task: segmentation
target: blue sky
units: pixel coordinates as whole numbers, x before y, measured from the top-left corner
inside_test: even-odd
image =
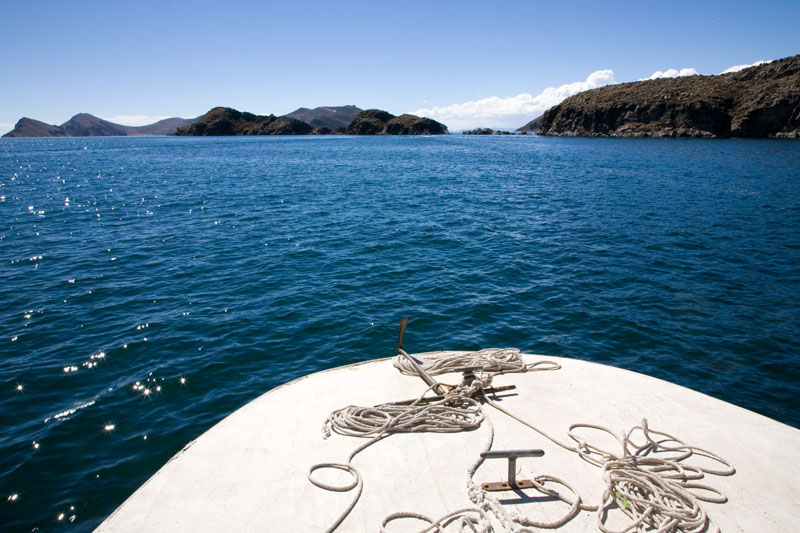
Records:
[[[396,113],[421,111],[450,125],[519,126],[544,106],[575,91],[612,82],[634,81],[671,69],[715,75],[730,67],[800,54],[800,2],[599,2],[409,1],[397,2],[208,2],[158,1],[115,2],[0,0],[0,27],[4,36],[0,52],[0,133],[7,132],[22,115],[60,125],[78,111],[134,123],[170,116],[195,117],[220,104],[262,114],[285,114],[299,107],[355,104],[362,108],[377,107]]]

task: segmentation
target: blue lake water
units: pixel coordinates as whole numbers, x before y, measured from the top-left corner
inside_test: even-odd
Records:
[[[608,363],[678,383],[799,427],[800,423],[800,142],[786,141],[613,139],[450,136],[434,137],[89,138],[1,140],[0,153],[0,513],[4,530],[92,529],[180,448],[237,408],[283,382],[317,370],[394,354],[397,327],[404,314],[412,319],[404,342],[409,351],[515,346],[523,350]]]

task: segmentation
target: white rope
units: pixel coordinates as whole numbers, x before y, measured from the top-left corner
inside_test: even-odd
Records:
[[[573,424],[568,431],[569,437],[578,444],[574,447],[563,443],[521,418],[511,413],[486,397],[488,404],[537,432],[559,446],[578,454],[589,463],[602,468],[602,478],[607,485],[601,502],[596,508],[581,507],[586,510],[596,509],[598,529],[605,533],[623,533],[642,530],[664,532],[678,531],[692,533],[708,530],[710,520],[699,502],[726,503],[727,497],[712,486],[692,482],[711,474],[724,476],[734,474],[735,470],[726,460],[705,449],[688,445],[670,434],[649,429],[646,419],[620,437],[606,427],[588,424]],[[620,443],[621,451],[619,455],[601,449],[576,435],[575,430],[581,428],[599,430],[612,436]],[[613,530],[605,526],[610,510],[616,507],[632,521],[622,530]],[[711,469],[681,463],[694,455],[699,455],[720,463],[725,468]],[[657,452],[677,452],[671,459],[649,456]],[[632,435],[640,432],[645,441],[639,445],[633,444]],[[696,494],[691,489],[706,491]]]
[[[395,403],[380,404],[373,407],[348,406],[331,413],[323,425],[323,438],[328,438],[332,433],[372,439],[351,454],[347,463],[324,463],[312,466],[308,475],[310,482],[325,490],[346,491],[358,488],[353,500],[328,531],[334,531],[355,507],[363,488],[362,476],[351,461],[359,452],[388,435],[401,432],[429,432],[448,433],[477,429],[486,419],[490,430],[484,451],[490,451],[494,436],[493,426],[485,417],[480,403],[472,398],[489,386],[494,375],[501,373],[524,372],[531,370],[555,370],[561,366],[545,360],[526,366],[517,349],[490,349],[466,354],[452,354],[442,357],[423,357],[419,365],[430,374],[435,375],[451,372],[459,368],[481,366],[485,371],[469,383],[463,383],[450,392],[441,400],[431,401],[424,396],[439,385],[433,384],[417,399],[409,404]],[[557,522],[545,523],[507,512],[499,502],[473,481],[474,473],[485,460],[480,457],[468,470],[467,485],[470,500],[477,506],[449,513],[436,520],[415,512],[394,513],[384,519],[381,529],[384,533],[389,522],[400,519],[415,519],[429,523],[423,531],[439,531],[444,527],[455,524],[463,531],[484,532],[492,531],[490,515],[494,515],[508,531],[523,532],[532,531],[528,527],[555,527],[566,522],[579,510],[580,498],[564,481],[551,477],[537,478],[536,488],[547,495],[556,496],[570,504],[569,512]],[[315,480],[312,473],[324,467],[345,470],[353,476],[353,482],[343,486],[331,486]],[[557,482],[570,489],[575,496],[568,501],[557,492],[543,486],[543,482]],[[394,363],[404,374],[417,375],[417,371],[405,357],[396,357]]]
[[[475,352],[419,355],[415,356],[422,368],[431,376],[453,372],[461,368],[481,366],[485,372],[490,372],[495,375],[504,373],[555,370],[559,369],[560,365],[550,361],[539,361],[535,363],[526,365],[518,349],[514,348],[490,348]],[[398,355],[393,360],[393,364],[402,374],[416,376],[417,372],[413,365],[405,357]]]
[[[728,499],[717,489],[697,482],[707,474],[730,475],[736,472],[728,462],[708,450],[688,445],[671,435],[650,429],[646,420],[620,437],[606,427],[588,424],[572,424],[567,433],[576,445],[560,441],[486,397],[482,392],[491,382],[493,376],[502,373],[557,369],[561,366],[548,360],[526,365],[517,349],[489,349],[476,352],[417,356],[418,364],[430,375],[440,375],[460,368],[481,366],[484,370],[474,381],[457,387],[439,400],[424,397],[439,384],[432,385],[416,400],[409,403],[390,403],[369,407],[349,406],[331,413],[323,426],[324,439],[332,433],[371,439],[351,453],[346,463],[324,463],[312,466],[307,475],[312,484],[324,489],[343,492],[357,489],[352,501],[328,531],[334,531],[355,507],[363,489],[363,478],[352,462],[356,455],[382,438],[397,432],[431,432],[448,433],[477,429],[485,420],[489,433],[483,452],[491,449],[494,437],[493,425],[473,396],[478,395],[489,405],[599,468],[606,487],[599,506],[586,505],[574,488],[563,480],[552,476],[539,476],[532,480],[535,489],[569,505],[567,512],[557,520],[546,522],[535,520],[504,507],[472,479],[484,460],[481,456],[467,471],[468,496],[476,507],[452,512],[436,520],[414,512],[395,513],[385,518],[381,526],[382,533],[390,522],[400,519],[412,519],[428,522],[422,532],[441,531],[444,526],[457,525],[462,531],[487,532],[493,531],[490,516],[494,516],[506,531],[522,533],[537,528],[553,529],[563,526],[581,510],[596,512],[598,529],[604,533],[624,533],[644,531],[698,533],[708,529],[710,521],[699,501],[723,503]],[[619,442],[622,451],[615,453],[601,449],[577,435],[579,429],[598,430],[609,434]],[[346,485],[334,486],[314,480],[312,473],[325,467],[347,471],[354,478]],[[613,530],[606,526],[609,512],[616,508],[631,520],[623,529]],[[696,454],[723,465],[715,469],[690,465],[684,462]],[[396,357],[392,363],[405,375],[417,375],[416,369],[403,357]],[[549,487],[554,484],[567,488],[571,497]],[[668,453],[670,458],[654,457],[654,453]],[[634,436],[643,440],[641,444],[634,444]]]
[[[479,427],[484,418],[480,404],[469,396],[462,394],[459,389],[439,401],[426,401],[425,395],[437,385],[433,385],[424,391],[420,397],[410,404],[391,403],[368,407],[349,406],[333,412],[323,424],[323,438],[327,438],[333,432],[344,435],[371,439],[355,449],[350,455],[346,463],[322,463],[314,465],[309,469],[308,478],[311,483],[322,489],[340,492],[346,492],[358,488],[350,504],[327,531],[333,532],[350,513],[358,501],[363,489],[363,479],[359,471],[352,463],[356,455],[381,439],[394,433],[409,432],[437,432],[444,433],[465,431]],[[317,480],[313,476],[314,472],[326,468],[344,470],[353,477],[352,483],[340,486],[330,485]],[[423,520],[428,519],[419,515]]]
[[[331,412],[323,427],[323,434],[326,438],[332,431],[342,435],[360,437],[370,437],[388,432],[393,433],[416,432],[455,433],[474,429],[479,427],[484,417],[478,402],[468,396],[459,394],[447,396],[441,400],[422,403],[423,396],[409,405],[393,403],[382,404],[371,407],[350,406]]]

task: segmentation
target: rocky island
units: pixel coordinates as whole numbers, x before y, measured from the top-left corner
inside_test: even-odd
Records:
[[[397,116],[382,110],[372,109],[362,112],[351,122],[344,132],[353,135],[427,135],[448,134],[447,127],[443,124],[431,119],[408,114]]]
[[[800,54],[770,63],[723,75],[668,78],[612,85],[580,93],[565,100],[518,130],[557,136],[635,136],[672,137],[800,137]]]
[[[312,126],[302,121],[289,117],[277,117],[273,115],[257,115],[247,112],[243,112],[227,107],[215,107],[199,118],[193,124],[179,128],[175,134],[179,136],[225,136],[248,135],[303,135],[312,133]]]
[[[496,130],[489,128],[475,128],[477,129],[467,130],[462,133],[465,135],[513,135],[513,133],[508,131]]]

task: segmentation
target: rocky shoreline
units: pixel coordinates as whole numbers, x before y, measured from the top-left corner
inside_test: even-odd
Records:
[[[606,86],[574,95],[555,106],[518,130],[551,136],[722,138],[733,137],[758,138],[800,138],[800,54],[791,57],[728,74],[712,76],[693,76],[652,80]]]

